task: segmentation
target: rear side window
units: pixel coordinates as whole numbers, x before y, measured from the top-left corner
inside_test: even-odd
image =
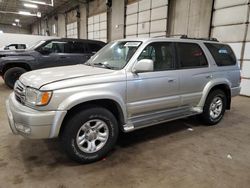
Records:
[[[208,66],[208,64],[205,56],[203,51],[198,44],[192,43],[183,43],[180,42],[176,43],[178,57],[179,59],[179,64],[180,68],[197,68],[204,67]]]
[[[70,54],[71,53],[87,53],[88,49],[87,50],[87,45],[85,43],[79,42],[73,42],[72,45]]]
[[[236,63],[236,59],[234,54],[230,46],[223,44],[205,43],[206,46],[212,55],[215,61],[218,66],[226,66],[235,65]]]
[[[91,52],[95,53],[99,51],[99,50],[103,47],[97,44],[91,43],[87,44],[89,45],[90,51]]]

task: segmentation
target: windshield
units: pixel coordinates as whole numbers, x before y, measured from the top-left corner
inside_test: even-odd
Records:
[[[97,53],[86,63],[87,65],[96,66],[112,69],[119,70],[123,68],[134,54],[142,42],[138,41],[119,41],[115,42],[112,42],[107,45],[103,48]]]
[[[39,41],[35,43],[32,45],[31,46],[29,49],[35,49],[47,41],[43,40],[40,40],[42,41]]]

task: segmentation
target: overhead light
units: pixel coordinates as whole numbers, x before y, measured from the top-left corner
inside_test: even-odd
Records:
[[[16,26],[16,23],[12,23],[13,26]]]
[[[28,8],[38,8],[38,6],[34,4],[26,3],[24,3],[24,6]]]
[[[30,0],[20,0],[22,1],[35,4],[45,5],[50,6],[54,6],[54,0],[51,0],[51,3],[47,3],[42,1]]]
[[[29,12],[25,11],[19,11],[18,13],[22,15],[27,15],[28,16],[33,15]]]
[[[20,22],[20,20],[19,19],[15,19],[15,22]]]

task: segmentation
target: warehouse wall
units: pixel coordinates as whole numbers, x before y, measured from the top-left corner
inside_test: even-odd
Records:
[[[245,95],[250,96],[250,54],[249,56],[250,48],[250,30],[248,25],[249,23],[249,0],[236,0],[232,1],[224,0],[215,0],[214,7],[212,23],[211,36],[216,38],[221,41],[230,44],[233,49],[240,64],[242,71],[242,87],[241,94]]]
[[[0,30],[1,30],[5,33],[11,33],[26,34],[31,34],[31,28],[29,27],[18,27],[10,25],[0,24]]]
[[[212,8],[213,0],[170,0],[169,5],[169,17],[168,22],[169,22],[168,26],[169,30],[168,34],[171,36],[176,35],[187,35],[190,37],[208,37],[209,35],[210,26],[210,22],[212,14]]]

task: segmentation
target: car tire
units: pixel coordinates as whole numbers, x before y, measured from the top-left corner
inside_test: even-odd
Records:
[[[204,124],[209,125],[214,125],[220,122],[224,115],[226,109],[226,105],[227,101],[225,93],[221,90],[213,90],[215,91],[210,92],[207,98],[203,109],[203,113],[200,116],[200,118]]]
[[[4,79],[5,83],[9,88],[13,89],[15,83],[24,72],[25,74],[26,70],[23,68],[19,67],[15,67],[8,69],[4,74]]]
[[[92,106],[80,111],[76,113],[66,121],[65,127],[61,135],[60,134],[62,145],[63,147],[70,158],[75,161],[84,164],[94,162],[99,160],[106,156],[108,153],[114,146],[117,140],[119,132],[117,121],[113,114],[108,110],[104,108],[96,106]]]

